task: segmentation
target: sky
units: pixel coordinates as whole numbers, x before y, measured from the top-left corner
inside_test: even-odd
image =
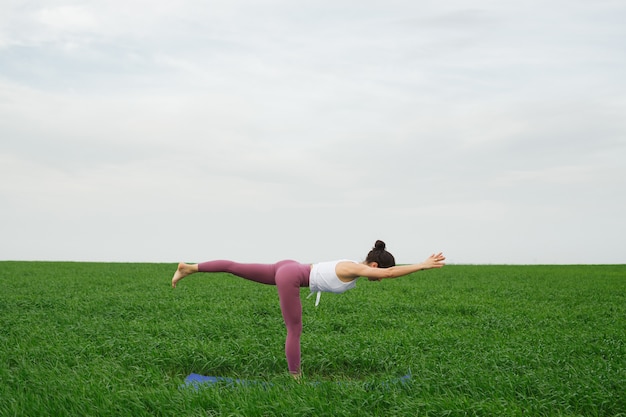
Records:
[[[399,264],[419,262],[432,253],[443,251],[449,264],[626,264],[626,2],[621,0],[437,1],[415,0],[218,1],[112,0],[107,1],[9,0],[0,2],[0,260],[36,260],[116,262],[199,262],[216,258],[245,262],[273,262],[284,259],[312,262],[343,258],[362,260],[378,238],[384,240]]]

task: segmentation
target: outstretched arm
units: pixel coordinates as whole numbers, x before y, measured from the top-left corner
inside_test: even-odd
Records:
[[[361,277],[366,277],[372,280],[379,280],[387,278],[397,278],[422,270],[437,268],[442,268],[445,264],[445,256],[441,253],[430,255],[424,262],[410,265],[401,265],[388,268],[376,268],[363,264],[358,264],[350,262],[342,262],[337,265],[336,271],[339,278],[345,280],[349,280]]]

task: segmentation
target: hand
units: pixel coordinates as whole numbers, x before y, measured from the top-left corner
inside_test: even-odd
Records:
[[[440,268],[444,266],[445,264],[445,257],[440,251],[440,253],[432,255],[423,262],[424,268],[425,269]]]

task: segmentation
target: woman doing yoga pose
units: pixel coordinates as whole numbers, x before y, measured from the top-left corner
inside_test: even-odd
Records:
[[[180,263],[172,279],[172,287],[176,287],[178,282],[189,275],[200,272],[226,272],[245,279],[277,287],[281,310],[287,330],[285,349],[289,372],[296,377],[300,376],[301,369],[300,338],[302,331],[302,306],[300,298],[300,287],[310,287],[312,294],[317,292],[317,306],[321,292],[341,293],[356,287],[356,278],[363,277],[373,281],[404,276],[420,270],[443,267],[445,259],[442,253],[434,254],[421,263],[396,266],[394,256],[385,249],[386,245],[383,241],[378,240],[363,262],[341,260],[311,264],[304,264],[291,260],[285,260],[272,264],[239,263],[226,260],[216,260],[194,264]]]

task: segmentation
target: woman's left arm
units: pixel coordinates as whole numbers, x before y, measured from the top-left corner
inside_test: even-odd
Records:
[[[372,280],[378,280],[402,277],[421,270],[440,268],[445,265],[445,256],[441,253],[434,254],[427,258],[424,262],[415,264],[394,266],[387,268],[377,268],[366,265],[349,262],[342,262],[337,265],[336,273],[342,279],[355,279],[359,277],[366,277]]]

